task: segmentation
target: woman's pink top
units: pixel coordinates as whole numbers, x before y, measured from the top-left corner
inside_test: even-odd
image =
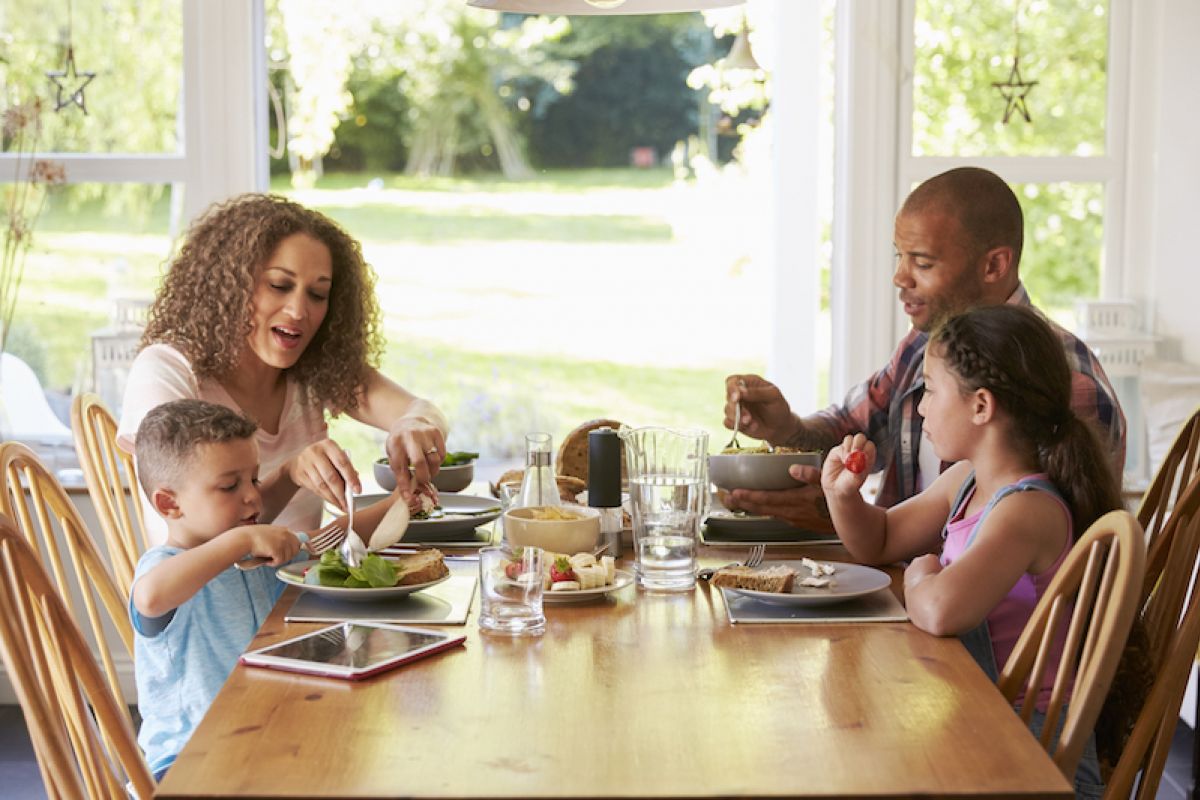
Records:
[[[196,378],[187,357],[168,344],[153,344],[143,349],[136,357],[127,380],[118,432],[118,444],[132,454],[137,429],[145,415],[156,406],[177,399],[198,399],[213,402],[243,413],[239,406],[217,380]],[[300,387],[289,378],[278,433],[271,434],[260,428],[254,436],[259,448],[260,475],[265,476],[310,445],[328,437],[323,410],[306,402]],[[320,525],[321,503],[316,494],[300,489],[273,522],[297,530],[312,530]],[[141,491],[150,545],[161,545],[166,539],[166,525]]]
[[[1013,484],[1000,490],[999,495],[1005,491],[1036,490],[1044,491],[1058,502],[1067,518],[1068,534],[1064,547],[1050,567],[1039,574],[1024,573],[1001,602],[986,617],[997,667],[1002,670],[1013,650],[1017,640],[1030,618],[1035,607],[1063,563],[1074,541],[1071,513],[1065,502],[1049,483],[1046,474],[1034,474],[1022,478]],[[942,564],[947,566],[957,559],[972,542],[981,518],[990,509],[986,508],[968,517],[961,517],[975,491],[974,486],[963,497],[958,507],[953,510],[945,528],[945,540],[941,557]],[[1038,709],[1045,711],[1057,671],[1050,669],[1047,673],[1037,704]],[[1051,664],[1059,663],[1065,642],[1066,629],[1060,631],[1051,654]]]

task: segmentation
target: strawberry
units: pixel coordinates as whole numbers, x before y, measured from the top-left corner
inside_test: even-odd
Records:
[[[567,557],[563,556],[556,559],[550,568],[551,582],[570,581],[578,581],[577,577],[571,566]]]
[[[849,453],[846,457],[844,462],[847,470],[855,474],[860,474],[865,471],[867,466],[865,453],[860,450],[856,450]]]

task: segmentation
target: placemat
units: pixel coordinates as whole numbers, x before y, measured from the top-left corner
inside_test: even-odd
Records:
[[[907,621],[908,617],[904,609],[890,589],[883,589],[870,595],[830,605],[812,606],[780,605],[765,603],[721,589],[728,616],[731,624],[751,623],[858,623]]]
[[[286,622],[338,622],[348,620],[369,620],[402,624],[465,625],[479,579],[473,575],[452,575],[449,579],[431,588],[402,597],[376,602],[355,602],[331,599],[309,592],[302,592],[285,615]]]

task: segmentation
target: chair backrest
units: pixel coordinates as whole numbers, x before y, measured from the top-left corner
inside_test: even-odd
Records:
[[[91,393],[76,395],[72,405],[72,429],[76,450],[105,539],[113,572],[119,587],[127,598],[130,594],[134,573],[139,556],[148,546],[143,508],[140,501],[133,456],[116,445],[117,422],[99,396]]]
[[[1147,597],[1151,588],[1156,584],[1165,560],[1157,551],[1161,548],[1157,543],[1163,531],[1170,522],[1171,511],[1200,469],[1200,408],[1196,409],[1178,433],[1167,455],[1157,471],[1139,506],[1137,517],[1145,532],[1148,552],[1146,581],[1144,586],[1143,601]]]
[[[53,576],[63,602],[80,625],[87,619],[112,693],[122,704],[126,705],[106,635],[105,618],[120,637],[128,655],[133,655],[133,630],[129,620],[126,596],[121,593],[89,531],[63,487],[28,447],[20,443],[0,442],[0,512],[12,519],[34,552]],[[79,615],[75,595],[81,599],[85,615]],[[63,558],[63,542],[69,555],[69,563]]]
[[[138,798],[151,798],[155,785],[137,743],[129,716],[107,687],[88,646],[34,551],[10,519],[0,514],[0,655],[21,705],[49,798],[127,798],[127,781]]]
[[[1018,714],[1029,723],[1050,666],[1057,667],[1040,740],[1066,778],[1072,781],[1082,753],[1095,724],[1135,615],[1145,562],[1145,547],[1142,530],[1134,517],[1126,511],[1113,511],[1101,517],[1078,539],[1033,612],[999,677],[998,686],[1010,703],[1025,694]],[[1065,624],[1067,630],[1059,664],[1052,664],[1052,652]],[[1066,710],[1056,745],[1055,738],[1064,705]]]
[[[1167,525],[1157,539],[1157,553],[1164,561],[1158,568],[1159,578],[1149,591],[1149,595],[1141,611],[1149,646],[1149,657],[1153,671],[1153,683],[1107,783],[1106,797],[1128,798],[1139,773],[1137,798],[1151,798],[1155,796],[1176,727],[1180,708],[1200,641],[1200,587],[1193,578],[1200,542],[1200,476],[1195,476],[1176,502]]]

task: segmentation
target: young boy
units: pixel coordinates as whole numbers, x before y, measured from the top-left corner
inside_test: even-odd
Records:
[[[135,668],[142,724],[138,738],[156,781],[166,773],[284,588],[272,568],[292,561],[300,549],[300,538],[285,527],[257,524],[263,506],[258,487],[258,456],[254,423],[223,406],[199,400],[179,400],[160,405],[147,414],[136,432],[138,479],[157,512],[165,519],[169,534],[165,544],[149,549],[138,562],[131,594],[130,613],[135,632]],[[250,555],[269,557],[268,567],[242,571],[233,564]]]

